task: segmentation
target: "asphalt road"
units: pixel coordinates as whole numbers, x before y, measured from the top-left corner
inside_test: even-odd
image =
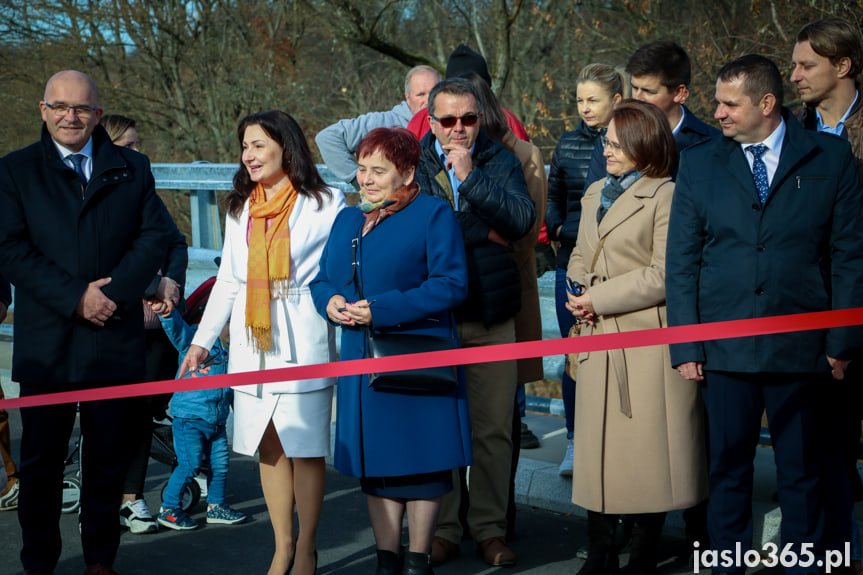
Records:
[[[191,516],[202,524],[196,531],[180,532],[164,529],[153,535],[123,534],[119,556],[115,567],[121,575],[180,574],[221,575],[231,573],[266,573],[272,553],[272,534],[261,490],[256,460],[235,454],[231,460],[227,502],[250,517],[246,523],[234,526],[206,525],[203,502],[191,510]],[[319,574],[373,574],[375,569],[375,545],[365,506],[365,499],[355,479],[343,476],[330,467],[328,471],[326,497],[318,535],[319,555]],[[518,564],[501,572],[516,574],[574,574],[583,563],[575,557],[577,548],[586,544],[586,527],[584,518],[521,506],[518,513],[516,538],[511,544],[518,557]],[[20,535],[15,512],[0,512],[0,575],[20,573]],[[65,514],[60,517],[64,544],[56,575],[80,574],[84,568],[75,514]],[[435,569],[436,575],[458,575],[492,573],[502,570],[488,566],[475,555],[473,542],[467,541],[462,544],[462,555],[456,560]],[[666,561],[659,573],[663,575],[692,572],[691,568],[681,563],[690,553],[677,533],[665,533],[662,551]],[[169,467],[151,460],[146,488],[146,497],[152,511],[158,509],[161,488],[169,475]],[[20,428],[17,410],[10,413],[13,432],[13,449],[17,450]]]

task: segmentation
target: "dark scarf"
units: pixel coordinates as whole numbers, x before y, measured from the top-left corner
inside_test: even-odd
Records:
[[[362,229],[362,236],[366,235],[377,225],[387,217],[402,209],[412,202],[417,197],[419,190],[419,186],[415,181],[407,185],[403,186],[392,193],[387,199],[380,202],[373,203],[369,203],[361,191],[361,204],[358,206],[365,215],[365,222]]]
[[[618,178],[610,175],[608,175],[601,193],[601,204],[597,212],[597,225],[601,222],[607,212],[616,200],[634,183],[642,176],[642,173],[637,171],[631,171]]]

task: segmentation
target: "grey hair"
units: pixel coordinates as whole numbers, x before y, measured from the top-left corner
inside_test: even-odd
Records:
[[[441,78],[440,72],[432,67],[427,65],[419,65],[410,69],[407,73],[405,78],[404,89],[405,95],[410,93],[409,85],[411,80],[414,75],[420,72],[428,72],[433,74],[437,77],[437,82],[440,82]]]

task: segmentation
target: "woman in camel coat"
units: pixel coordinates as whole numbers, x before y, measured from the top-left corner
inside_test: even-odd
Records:
[[[589,510],[590,555],[581,575],[610,572],[616,569],[617,556],[612,544],[616,514],[624,513],[635,517],[630,572],[649,573],[655,572],[659,537],[666,511],[691,507],[706,497],[706,461],[703,442],[703,408],[697,386],[683,379],[671,366],[668,345],[583,353],[578,355],[574,445],[573,502]],[[584,286],[583,295],[570,294],[567,306],[583,322],[582,335],[617,333],[666,327],[664,262],[668,221],[674,185],[669,176],[677,157],[669,124],[657,107],[634,101],[625,101],[614,110],[605,145],[608,178],[589,187],[582,201],[582,221],[566,274]]]

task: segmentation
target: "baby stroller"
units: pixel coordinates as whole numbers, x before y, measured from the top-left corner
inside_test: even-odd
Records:
[[[154,427],[150,456],[157,461],[171,467],[172,472],[178,463],[173,444],[172,426],[168,424],[156,423]],[[209,474],[208,462],[204,462],[198,476],[193,480],[186,483],[181,500],[181,508],[186,511],[198,504],[202,496],[206,497],[207,489],[207,478]],[[167,487],[167,480],[160,490],[160,497],[164,501],[164,492]]]
[[[78,511],[80,507],[81,497],[81,466],[80,462],[82,441],[82,436],[79,435],[72,450],[64,461],[64,465],[67,469],[64,473],[63,481],[61,511],[64,513],[74,513]]]
[[[64,462],[66,469],[63,479],[62,502],[61,509],[63,513],[75,513],[80,509],[81,487],[81,477],[82,437],[79,435]],[[169,466],[173,470],[177,464],[177,459],[173,445],[172,425],[155,422],[154,427],[150,456],[157,461]],[[206,497],[208,466],[205,462],[198,477],[186,484],[181,502],[182,509],[186,511],[197,504],[202,496]],[[167,485],[167,480],[160,490],[162,498]]]

